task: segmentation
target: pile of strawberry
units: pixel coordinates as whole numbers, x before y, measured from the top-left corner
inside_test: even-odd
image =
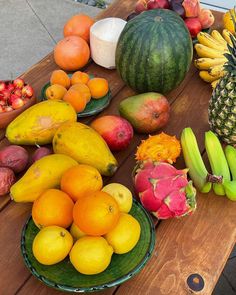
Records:
[[[134,17],[142,12],[146,10],[157,9],[163,8],[164,9],[169,9],[174,11],[183,18],[184,21],[192,37],[195,38],[202,29],[206,29],[210,27],[214,22],[214,16],[210,10],[201,8],[199,0],[138,0],[135,6],[135,12],[131,14],[128,18],[128,20]]]
[[[18,78],[12,81],[0,81],[0,113],[7,112],[21,108],[22,106],[28,102],[33,95],[33,89],[30,85],[26,85],[25,81],[20,78]]]

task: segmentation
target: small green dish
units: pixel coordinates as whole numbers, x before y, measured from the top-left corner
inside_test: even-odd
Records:
[[[119,285],[128,280],[138,273],[145,265],[151,256],[154,249],[155,241],[155,230],[153,222],[150,216],[137,200],[133,199],[133,205],[130,214],[136,218],[139,222],[141,227],[141,235],[138,243],[130,252],[121,255],[113,254],[111,263],[106,270],[99,274],[95,275],[83,275],[75,270],[68,257],[59,263],[51,266],[41,265],[34,257],[32,251],[32,245],[34,238],[39,231],[30,216],[23,229],[21,239],[21,250],[25,264],[33,275],[48,286],[58,290],[77,293],[99,291]]]
[[[87,105],[83,112],[77,113],[77,117],[80,118],[94,115],[99,113],[106,108],[109,104],[111,100],[111,92],[109,89],[109,92],[103,97],[99,99],[95,99],[91,98],[91,99]],[[46,93],[47,88],[50,86],[50,82],[48,82],[48,83],[44,85],[41,91],[41,100],[47,100]],[[90,73],[90,78],[92,78],[95,76],[91,74]],[[68,76],[70,77],[73,75],[69,74]]]

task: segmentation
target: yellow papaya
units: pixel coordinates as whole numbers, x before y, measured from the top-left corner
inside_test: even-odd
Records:
[[[73,166],[78,165],[76,161],[70,157],[66,155],[57,154],[53,154],[44,157],[33,163],[22,177],[11,187],[10,192],[11,197],[14,201],[19,202],[32,202],[38,198],[45,190],[52,188],[59,188],[60,184],[61,178],[64,172]]]
[[[25,145],[46,144],[51,143],[54,135],[57,129],[61,125],[66,122],[76,122],[77,118],[76,112],[72,106],[68,103],[63,101],[57,100],[47,100],[34,105],[29,108],[22,113],[11,122],[8,126],[6,130],[6,136],[11,143],[16,144]]]
[[[75,159],[78,163],[90,165],[98,169],[98,170],[102,175],[109,176],[113,175],[116,170],[118,166],[117,162],[103,138],[93,129],[86,125],[78,122],[74,122],[62,125],[57,131],[53,139],[53,147],[54,153],[66,154]]]

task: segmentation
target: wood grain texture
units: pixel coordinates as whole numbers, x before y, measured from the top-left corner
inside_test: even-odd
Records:
[[[197,293],[206,295],[211,293],[235,241],[234,221],[236,217],[235,208],[236,204],[229,201],[225,198],[216,197],[212,194],[204,195],[198,194],[198,209],[194,215],[177,220],[162,221],[157,227],[157,238],[156,247],[152,258],[140,274],[118,288],[109,290],[99,294],[111,294],[116,290],[116,294],[176,294],[180,295],[191,294],[186,284],[186,279],[190,273],[198,273],[202,275],[205,281],[205,287],[202,292]],[[0,285],[5,295],[19,294],[23,295],[30,294],[41,295],[66,294],[50,289],[32,277],[24,265],[21,256],[19,247],[21,230],[31,210],[31,204],[17,204],[9,201],[9,197],[0,199],[0,220],[1,224],[0,233],[0,251],[2,259],[0,265]],[[211,91],[209,85],[201,81],[193,64],[185,79],[180,86],[167,96],[172,105],[170,122],[163,131],[178,137],[183,128],[189,126],[193,128],[198,140],[201,151],[204,151],[203,135],[208,128],[207,117],[207,107]],[[115,71],[106,70],[92,63],[84,69],[89,73],[95,73],[100,76],[108,79],[113,98],[110,106],[99,115],[112,114],[118,114],[117,108],[121,100],[135,93],[125,86]],[[136,134],[128,150],[114,154],[119,161],[119,168],[116,174],[110,179],[106,178],[104,182],[119,182],[127,186],[133,191],[133,185],[131,175],[135,162],[134,157],[136,147],[142,138],[147,137]],[[33,86],[38,97],[44,84],[48,82],[51,72],[58,67],[54,64],[52,52],[38,63],[29,69],[22,77]],[[124,18],[132,11],[136,0],[130,0],[122,1],[118,0],[100,15],[96,19],[112,16]],[[8,144],[4,136],[4,131],[0,129],[0,147]],[[184,168],[183,158],[180,158],[175,165],[180,168]],[[88,124],[94,117],[79,120]],[[222,14],[216,13],[216,19],[218,24]]]

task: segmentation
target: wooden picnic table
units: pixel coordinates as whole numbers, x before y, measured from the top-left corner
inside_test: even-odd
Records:
[[[236,218],[236,204],[224,197],[218,197],[212,192],[207,194],[197,193],[197,199],[198,207],[194,215],[178,219],[167,220],[159,222],[155,221],[156,227],[156,243],[154,252],[151,259],[140,273],[119,287],[109,289],[99,294],[114,294],[118,295],[125,294],[151,294],[159,295],[211,294],[229,256],[234,246],[236,230],[235,222]],[[32,204],[26,203],[15,203],[7,196],[0,198],[0,295],[7,295],[53,295],[62,293],[46,286],[33,277],[24,264],[20,249],[20,239],[23,226],[30,214]],[[179,138],[182,128],[191,126],[197,137],[201,152],[205,155],[204,150],[204,132],[209,129],[207,111],[209,99],[211,95],[211,86],[199,79],[197,69],[192,65],[185,79],[178,88],[167,95],[171,105],[171,117],[168,125],[162,130],[171,135],[175,135]],[[85,71],[108,79],[113,98],[110,106],[99,115],[112,114],[118,114],[117,108],[120,101],[134,93],[131,89],[125,86],[115,70],[107,70],[91,62]],[[128,187],[133,191],[131,173],[135,163],[134,156],[135,150],[141,139],[148,137],[135,134],[132,142],[127,150],[115,154],[119,164],[119,168],[115,175],[105,181],[114,182],[120,182]],[[53,54],[51,53],[21,76],[33,86],[38,97],[43,85],[48,82],[52,71],[58,68],[53,61]],[[107,9],[100,14],[97,19],[114,16],[125,19],[134,7],[135,0],[117,1]],[[204,285],[202,290],[198,292],[193,291],[188,285],[187,280],[192,274],[197,274],[203,279]],[[0,130],[0,148],[9,144],[4,136],[4,130]],[[215,12],[216,21],[215,27],[220,28],[222,14]],[[185,164],[181,156],[175,165],[180,168],[184,168]],[[90,117],[80,120],[85,123],[89,123],[93,118]]]

